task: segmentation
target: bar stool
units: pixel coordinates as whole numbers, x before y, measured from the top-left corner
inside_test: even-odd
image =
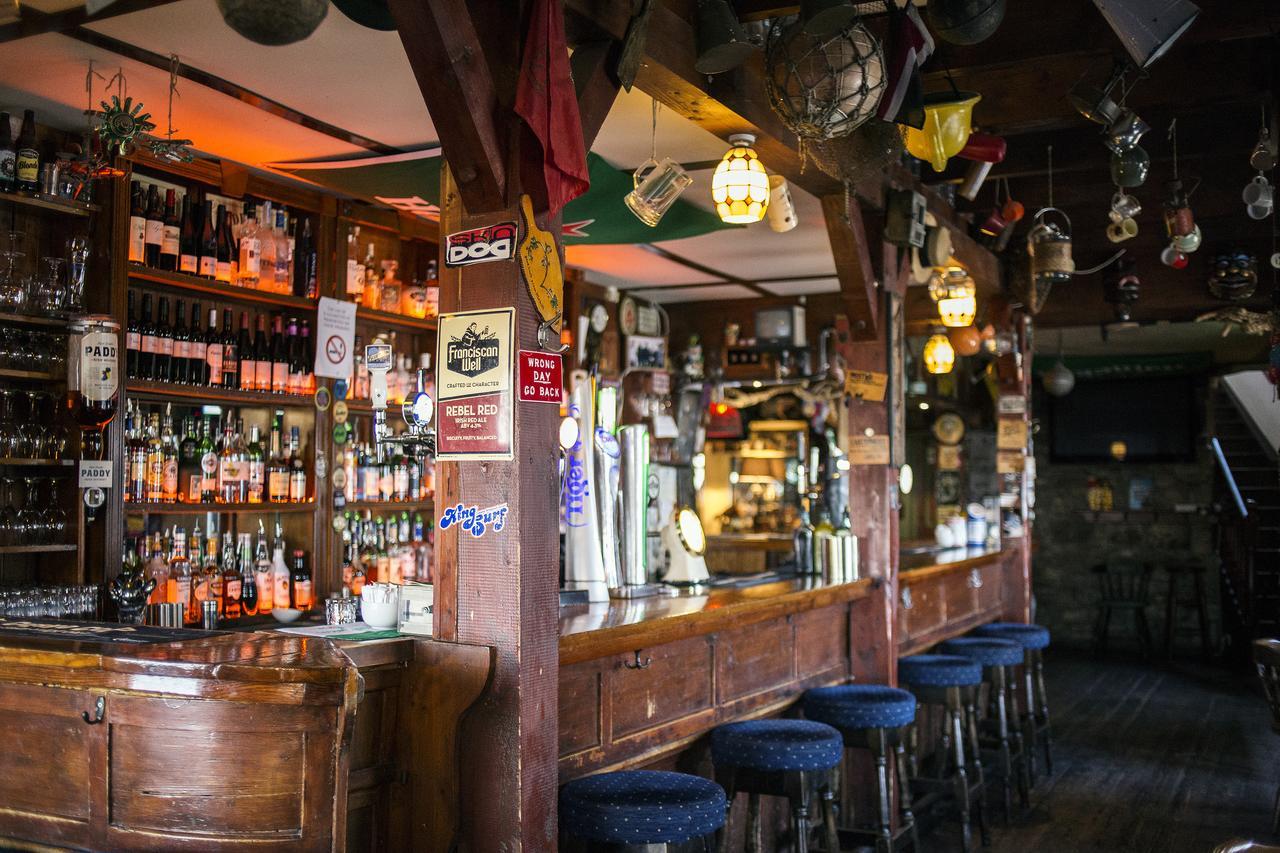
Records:
[[[789,719],[761,719],[721,725],[711,732],[711,753],[717,781],[727,794],[728,811],[732,808],[738,792],[748,793],[747,851],[761,850],[760,795],[784,796],[789,800],[797,853],[807,853],[810,833],[810,796],[816,780],[823,779],[824,824],[829,847],[835,839],[833,803],[829,792],[831,771],[840,764],[843,746],[840,733],[830,726],[809,720]],[[721,851],[727,850],[729,836],[726,831],[722,836]]]
[[[907,684],[919,704],[942,707],[945,717],[939,748],[935,754],[933,775],[927,777],[919,772],[918,737],[914,724],[908,751],[912,770],[912,786],[925,793],[924,802],[947,797],[955,801],[960,818],[962,849],[967,853],[971,848],[972,835],[970,815],[976,816],[983,845],[990,843],[983,806],[985,784],[977,734],[975,705],[977,688],[982,682],[982,666],[971,659],[955,655],[923,654],[898,659],[899,680]],[[924,803],[917,801],[917,811]],[[968,758],[966,754],[966,738],[968,742]]]
[[[654,849],[665,851],[666,845],[702,838],[706,850],[707,837],[723,826],[726,813],[725,792],[716,783],[698,776],[672,772],[639,770],[606,773],[580,778],[565,784],[559,791],[559,817],[562,833],[587,843],[587,850],[632,851],[636,853],[653,853]]]
[[[1024,726],[1028,760],[1028,769],[1033,781],[1037,772],[1035,754],[1038,746],[1043,749],[1046,774],[1053,775],[1052,750],[1047,693],[1045,687],[1042,651],[1050,645],[1051,636],[1048,629],[1040,625],[1012,622],[993,622],[973,630],[974,635],[1010,640],[1020,644],[1024,651],[1023,671],[1025,704],[1024,709]]]
[[[1007,826],[1012,816],[1012,791],[1016,772],[1020,803],[1024,809],[1029,803],[1030,776],[1022,733],[1016,726],[1022,721],[1018,709],[1012,667],[1022,664],[1024,657],[1023,647],[1015,641],[989,637],[961,637],[943,642],[938,648],[940,652],[970,658],[983,666],[985,678],[990,687],[990,709],[994,710],[989,719],[993,746],[998,752],[1005,821]]]
[[[912,850],[919,851],[918,831],[913,812],[904,734],[904,729],[915,721],[916,698],[908,691],[877,684],[852,684],[810,689],[803,695],[802,706],[806,717],[823,722],[839,730],[844,746],[870,749],[875,763],[878,812],[876,825],[870,831],[849,826],[843,830],[845,835],[874,844],[877,853],[894,853],[903,839],[908,838]],[[891,810],[892,792],[888,777],[887,756],[891,749],[895,752],[899,786],[899,827],[895,833],[892,826]],[[832,853],[840,849],[838,840],[833,844],[828,829],[828,846]]]

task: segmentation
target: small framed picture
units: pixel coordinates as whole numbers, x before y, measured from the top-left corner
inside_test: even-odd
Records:
[[[666,366],[666,339],[659,336],[632,335],[626,338],[626,368],[651,368],[660,369]]]

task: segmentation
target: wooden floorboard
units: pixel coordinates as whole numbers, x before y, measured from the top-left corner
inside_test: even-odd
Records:
[[[1269,832],[1270,810],[1280,778],[1280,736],[1271,731],[1269,713],[1252,674],[1187,662],[1160,665],[1046,655],[1047,682],[1054,719],[1055,776],[1041,777],[1033,792],[1031,810],[1004,828],[997,808],[987,809],[994,816],[992,853],[1206,853],[1233,836],[1279,843]],[[954,827],[942,826],[928,838],[927,850],[956,850]]]

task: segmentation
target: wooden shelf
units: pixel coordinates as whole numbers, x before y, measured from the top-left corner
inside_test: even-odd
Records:
[[[342,507],[333,509],[334,513],[344,512],[350,510],[366,510],[375,511],[384,510],[397,511],[407,509],[434,509],[434,498],[428,498],[422,500],[400,501],[349,501]]]
[[[61,382],[64,380],[59,376],[56,377],[52,374],[47,372],[18,370],[14,369],[0,369],[0,377],[18,379],[37,381],[54,381]]]
[[[0,312],[0,322],[9,324],[56,328],[65,328],[68,322],[67,317],[50,317],[8,313]]]
[[[49,196],[42,193],[29,193],[18,191],[11,192],[0,192],[0,200],[11,203],[34,208],[86,217],[100,210],[99,206],[94,204],[64,199],[54,196]]]
[[[400,314],[370,309],[363,307],[357,307],[357,321],[385,324],[416,331],[429,331],[434,332],[437,328],[437,318],[416,318]]]
[[[75,467],[78,461],[71,459],[29,459],[0,457],[0,467]]]
[[[182,273],[158,270],[130,263],[127,274],[131,280],[189,292],[210,294],[228,300],[313,312],[317,306],[317,301],[295,296],[235,286],[214,280]]]
[[[137,380],[128,380],[125,393],[136,399],[165,401],[189,401],[193,403],[224,404],[241,404],[262,406],[305,407],[314,406],[314,398],[308,395],[292,395],[214,387],[194,386]]]
[[[316,502],[298,503],[151,503],[125,502],[124,506],[126,514],[137,515],[198,515],[206,513],[314,513],[316,506]]]
[[[48,544],[46,545],[22,545],[0,546],[0,555],[11,554],[29,554],[75,552],[79,547],[75,544]]]

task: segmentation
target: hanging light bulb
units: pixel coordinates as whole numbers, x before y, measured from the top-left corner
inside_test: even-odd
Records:
[[[1075,375],[1065,364],[1063,358],[1063,335],[1059,330],[1059,340],[1058,357],[1056,363],[1042,374],[1042,385],[1050,395],[1057,397],[1065,396],[1073,390],[1075,382]]]
[[[930,282],[930,294],[937,304],[940,318],[943,325],[949,328],[960,328],[972,325],[976,316],[976,283],[963,267],[953,266],[935,271]]]
[[[767,173],[753,148],[755,137],[750,134],[734,134],[728,138],[733,147],[724,154],[713,175],[712,193],[718,215],[727,224],[747,224],[760,221],[765,215],[769,201],[770,187]]]
[[[945,334],[935,333],[926,341],[923,352],[923,358],[926,369],[929,373],[937,375],[950,373],[953,368],[955,360],[955,350]]]

